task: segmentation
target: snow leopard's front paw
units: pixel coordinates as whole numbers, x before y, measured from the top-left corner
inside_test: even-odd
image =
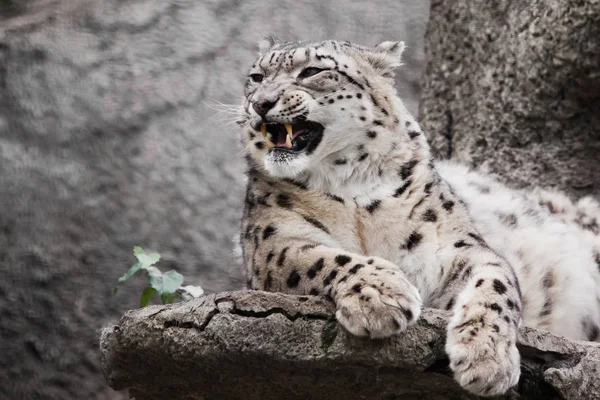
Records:
[[[492,396],[504,394],[507,390],[517,384],[520,376],[520,356],[515,341],[516,332],[507,332],[515,327],[507,325],[502,325],[494,323],[486,324],[485,317],[480,318],[461,322],[453,320],[448,327],[448,337],[446,345],[446,351],[449,356],[451,368],[457,381],[462,387],[470,392],[480,396]]]
[[[369,336],[373,338],[382,338],[397,334],[405,330],[407,326],[415,322],[420,315],[422,302],[418,291],[403,275],[401,271],[394,267],[390,268],[368,265],[353,277],[339,284],[336,297],[337,310],[336,315],[337,320],[351,333],[358,336]]]

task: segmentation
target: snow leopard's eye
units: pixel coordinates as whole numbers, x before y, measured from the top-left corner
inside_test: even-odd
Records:
[[[251,74],[250,77],[251,80],[256,83],[261,83],[264,78],[265,77],[261,74]]]
[[[323,71],[326,71],[327,69],[318,68],[314,67],[309,67],[304,69],[303,69],[297,77],[301,79],[310,77],[315,75]]]

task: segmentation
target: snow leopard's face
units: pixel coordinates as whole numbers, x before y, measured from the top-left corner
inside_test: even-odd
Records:
[[[394,96],[392,69],[400,64],[400,55],[405,45],[401,42],[385,42],[374,48],[368,48],[344,42],[331,41],[316,43],[288,42],[282,43],[267,40],[261,43],[260,56],[249,71],[245,91],[244,111],[247,129],[245,140],[251,155],[256,162],[263,165],[267,172],[274,176],[292,178],[305,171],[313,169],[324,161],[343,163],[345,154],[349,151],[356,151],[360,144],[373,139],[377,136],[376,129],[384,125],[384,118],[389,116],[391,106],[389,98]]]

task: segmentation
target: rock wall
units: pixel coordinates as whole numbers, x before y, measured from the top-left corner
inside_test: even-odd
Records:
[[[164,271],[173,267],[185,275],[187,284],[200,284],[209,292],[241,288],[241,274],[231,255],[231,239],[236,233],[242,205],[243,177],[236,127],[213,109],[215,103],[237,104],[242,93],[244,75],[255,54],[255,43],[267,33],[286,39],[346,39],[366,44],[399,39],[409,45],[397,83],[411,111],[416,111],[421,66],[423,62],[422,39],[428,12],[428,2],[420,0],[380,1],[357,3],[309,1],[301,2],[158,0],[49,0],[0,2],[0,276],[0,398],[25,399],[111,399],[120,397],[105,385],[100,369],[97,341],[101,325],[118,318],[126,309],[134,308],[143,282],[131,283],[115,297],[111,293],[117,278],[133,263],[132,246],[139,245],[159,251],[164,258],[159,265]]]
[[[423,96],[420,108],[420,121],[439,157],[451,158],[494,173],[513,186],[526,187],[532,184],[564,190],[576,198],[589,194],[600,197],[600,80],[598,76],[600,61],[600,1],[533,0],[528,2],[472,0],[434,0],[431,5],[431,16],[426,38],[427,63],[423,83]]]

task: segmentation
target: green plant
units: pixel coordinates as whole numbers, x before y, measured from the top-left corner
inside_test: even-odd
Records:
[[[163,304],[169,304],[178,299],[186,300],[192,298],[201,296],[204,290],[199,286],[191,286],[193,285],[182,286],[184,278],[181,274],[174,270],[163,273],[154,265],[161,259],[159,253],[146,253],[143,248],[136,246],[133,250],[133,254],[137,258],[138,262],[129,268],[129,269],[123,276],[118,279],[118,284],[114,290],[114,294],[119,290],[119,285],[127,281],[136,273],[141,270],[145,271],[148,282],[148,286],[144,288],[140,298],[140,307],[145,307],[156,294],[159,294]]]

